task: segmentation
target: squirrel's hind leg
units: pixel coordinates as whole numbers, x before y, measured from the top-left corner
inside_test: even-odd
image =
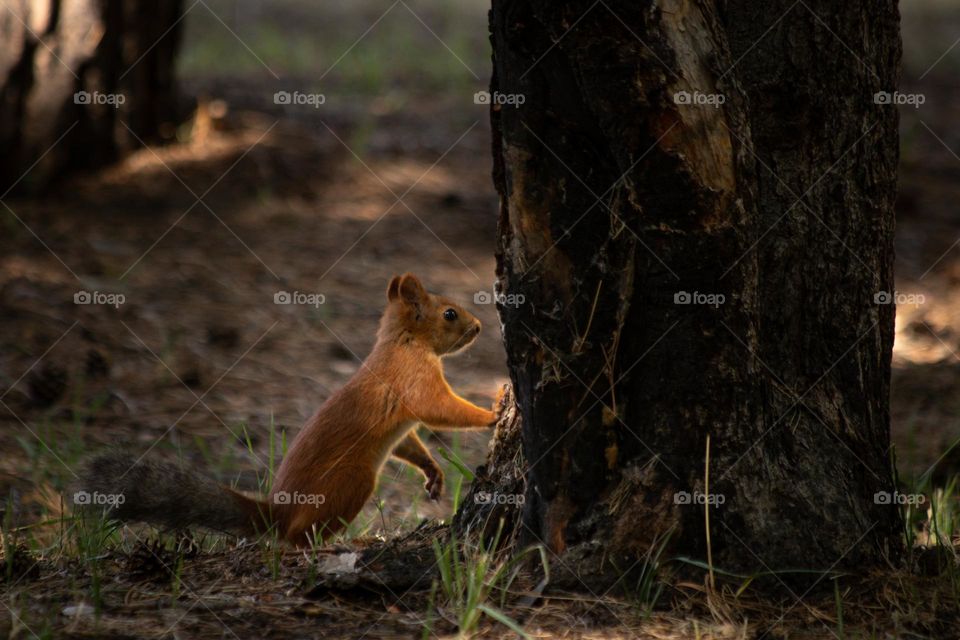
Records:
[[[296,546],[309,546],[312,541],[318,542],[328,540],[345,528],[359,513],[374,490],[376,477],[369,477],[363,473],[352,473],[350,468],[337,469],[336,477],[321,478],[323,490],[311,490],[299,491],[289,494],[291,502],[282,517],[281,530],[285,539]]]

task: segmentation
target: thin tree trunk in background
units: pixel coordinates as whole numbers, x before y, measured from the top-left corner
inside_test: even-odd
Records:
[[[874,93],[897,87],[900,54],[898,8],[893,1],[655,2],[494,0],[490,20],[494,53],[493,93],[524,95],[523,105],[493,105],[494,180],[501,196],[498,274],[501,293],[514,296],[499,307],[519,415],[510,423],[521,435],[526,498],[514,530],[527,542],[543,541],[582,576],[617,576],[670,530],[674,553],[707,559],[703,494],[711,493],[710,534],[713,563],[727,570],[756,571],[875,564],[900,552],[901,519],[897,507],[875,501],[876,492],[894,492],[889,435],[888,389],[895,306],[875,303],[875,295],[893,289],[893,212],[898,154],[897,109],[874,101]],[[476,491],[497,491],[498,477],[518,456],[494,450],[492,468],[480,469]],[[503,506],[468,502],[457,523],[470,527]],[[709,488],[704,460],[710,435]],[[515,473],[502,489],[517,487]]]
[[[139,140],[157,140],[166,128],[170,134],[176,114],[174,63],[181,32],[182,1],[154,0],[10,0],[0,11],[0,192],[5,191],[31,169],[17,187],[26,191],[37,190],[62,171],[80,168],[92,168],[114,161],[123,150],[139,146]]]

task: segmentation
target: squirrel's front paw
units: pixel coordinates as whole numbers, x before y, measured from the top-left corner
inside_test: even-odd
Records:
[[[443,488],[444,476],[442,471],[439,467],[435,467],[426,471],[427,478],[424,487],[428,494],[431,500],[438,501],[442,493]]]

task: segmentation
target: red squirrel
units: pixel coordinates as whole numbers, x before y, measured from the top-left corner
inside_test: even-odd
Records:
[[[152,522],[174,528],[198,526],[245,535],[262,533],[275,526],[281,538],[299,547],[332,536],[354,519],[374,491],[379,473],[389,455],[418,468],[424,474],[426,491],[432,499],[440,498],[444,474],[416,433],[418,422],[437,429],[492,427],[498,418],[499,396],[492,411],[481,408],[456,395],[444,378],[441,358],[462,351],[477,339],[482,324],[471,314],[446,297],[428,293],[415,275],[394,276],[387,289],[387,305],[381,319],[374,348],[355,375],[324,403],[297,434],[277,473],[267,498],[251,497],[173,464],[137,460],[128,454],[108,453],[94,458],[88,465],[79,485],[80,490],[125,496],[107,515],[120,520]]]

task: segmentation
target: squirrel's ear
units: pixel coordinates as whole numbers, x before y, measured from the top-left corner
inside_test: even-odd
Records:
[[[401,278],[401,276],[394,276],[391,280],[388,286],[387,293],[387,299],[391,302],[399,298],[399,293]]]
[[[410,303],[418,304],[426,300],[428,294],[419,280],[413,275],[408,273],[402,276],[399,283],[399,292],[403,299]]]

